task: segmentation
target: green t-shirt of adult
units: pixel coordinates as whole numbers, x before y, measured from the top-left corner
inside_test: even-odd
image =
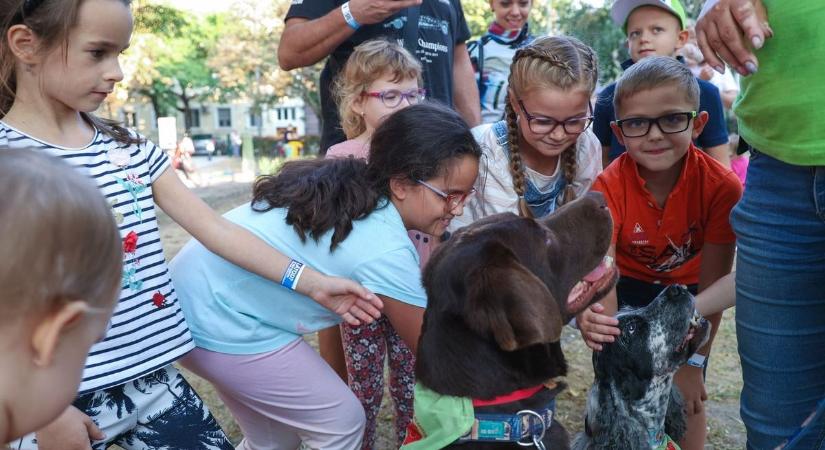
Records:
[[[821,0],[763,0],[768,12],[768,20],[775,33],[756,54],[759,61],[759,70],[754,75],[742,77],[740,95],[733,107],[739,122],[740,135],[751,145],[762,152],[787,163],[808,166],[825,165],[825,128],[822,124],[825,111],[825,85],[822,81],[825,68],[825,9]]]

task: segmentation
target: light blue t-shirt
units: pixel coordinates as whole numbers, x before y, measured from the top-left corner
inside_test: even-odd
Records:
[[[208,350],[231,354],[252,354],[274,351],[306,334],[340,323],[340,317],[309,298],[241,268],[212,253],[194,239],[184,246],[170,264],[172,278],[182,308],[197,346]],[[418,256],[397,210],[390,202],[386,207],[379,208],[363,219],[353,223],[353,229],[331,254],[329,248],[332,231],[327,232],[316,242],[310,237],[303,244],[292,226],[285,224],[286,209],[279,208],[264,212],[254,212],[248,203],[225,214],[227,219],[244,227],[286,255],[302,262],[323,273],[353,279],[374,292],[422,308],[426,306],[426,296],[422,285]]]

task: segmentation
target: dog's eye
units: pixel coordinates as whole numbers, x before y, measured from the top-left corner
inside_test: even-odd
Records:
[[[631,334],[635,333],[637,326],[634,322],[630,322],[632,323],[628,323],[626,326],[625,332]]]

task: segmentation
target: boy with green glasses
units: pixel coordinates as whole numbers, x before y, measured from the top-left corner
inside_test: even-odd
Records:
[[[695,295],[731,271],[736,240],[727,216],[741,196],[741,185],[733,172],[697,148],[692,142],[702,131],[708,120],[708,112],[699,111],[699,87],[689,68],[671,57],[654,57],[643,60],[628,69],[617,83],[613,100],[617,119],[611,125],[614,135],[628,150],[599,175],[591,188],[604,193],[614,222],[614,233],[610,253],[615,258],[622,275],[615,290],[597,305],[579,315],[577,323],[588,346],[599,351],[603,343],[613,342],[619,333],[613,314],[621,307],[646,307],[667,285],[683,284]],[[705,361],[722,314],[707,316],[714,326],[710,340],[675,376],[674,381],[683,394],[688,415],[686,433],[680,444],[683,450],[703,449],[706,432],[704,373]]]

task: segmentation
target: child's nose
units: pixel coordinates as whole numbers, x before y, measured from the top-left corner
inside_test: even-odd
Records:
[[[124,75],[120,65],[119,61],[115,61],[113,65],[107,71],[104,78],[108,81],[117,82],[123,81]]]
[[[555,128],[551,131],[550,135],[552,139],[559,141],[565,139],[567,134],[562,123],[560,121]]]

